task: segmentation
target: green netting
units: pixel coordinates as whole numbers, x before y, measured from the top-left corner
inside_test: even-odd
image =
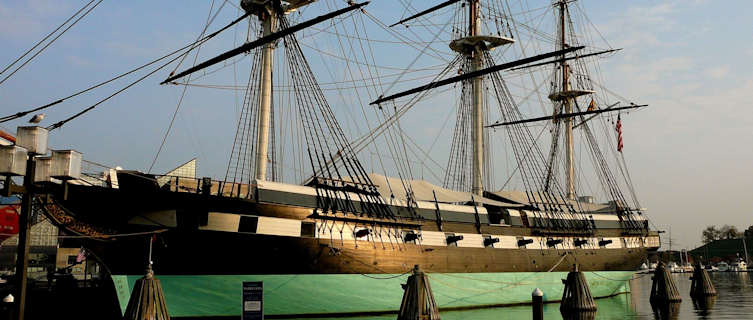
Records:
[[[266,315],[295,314],[301,315],[310,314],[352,313],[382,311],[398,311],[403,292],[400,284],[406,282],[408,274],[386,280],[390,275],[335,274],[331,275],[208,275],[186,276],[156,276],[161,280],[170,315],[174,317],[239,316],[241,312],[241,290],[243,281],[264,281],[264,309]],[[435,298],[440,308],[528,303],[534,287],[542,288],[545,301],[555,301],[561,298],[563,286],[561,279],[566,277],[566,272],[532,273],[480,273],[428,274]],[[634,272],[585,272],[593,297],[603,297],[630,291],[628,281]],[[113,277],[122,311],[124,310],[134,283],[140,276],[120,276]]]

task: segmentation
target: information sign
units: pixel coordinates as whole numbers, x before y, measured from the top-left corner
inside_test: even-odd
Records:
[[[242,320],[264,320],[263,309],[263,282],[243,282],[243,289]]]

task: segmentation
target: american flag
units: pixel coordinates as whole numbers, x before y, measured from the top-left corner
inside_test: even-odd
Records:
[[[622,152],[623,146],[622,131],[622,127],[620,115],[618,113],[618,119],[616,124],[617,138],[617,150],[618,152]]]
[[[80,263],[86,259],[86,250],[82,247],[76,258],[76,262],[79,263]]]

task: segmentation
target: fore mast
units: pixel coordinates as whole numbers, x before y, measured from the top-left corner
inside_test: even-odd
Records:
[[[272,102],[272,73],[273,53],[277,42],[269,42],[262,47],[262,65],[261,76],[258,120],[257,127],[259,131],[256,144],[257,150],[255,160],[255,178],[258,180],[266,180],[266,171],[267,166]],[[277,22],[277,18],[279,2],[275,1],[266,1],[257,12],[262,25],[263,37],[272,34],[275,30]]]
[[[255,179],[260,180],[266,180],[267,165],[269,161],[269,141],[271,124],[273,84],[273,64],[274,52],[277,42],[274,41],[263,44],[261,62],[261,80],[259,84],[259,108],[257,122],[258,135],[256,140],[255,167]],[[313,2],[317,0],[296,0],[286,1],[284,7],[280,0],[241,0],[241,5],[243,9],[252,14],[257,15],[261,22],[262,30],[262,37],[267,36],[277,31],[279,15],[286,14],[294,11],[298,8]]]

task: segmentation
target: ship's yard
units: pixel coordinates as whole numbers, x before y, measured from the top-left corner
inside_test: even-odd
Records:
[[[135,320],[202,319],[424,319],[753,319],[753,282],[749,257],[753,249],[753,226],[740,233],[735,225],[748,222],[740,210],[750,210],[750,148],[751,110],[719,112],[725,104],[745,104],[753,78],[743,79],[748,63],[736,70],[726,63],[751,48],[718,49],[739,44],[726,38],[730,29],[696,17],[715,9],[702,0],[691,3],[605,3],[585,0],[381,0],[377,2],[342,0],[205,0],[200,3],[85,1],[13,0],[0,4],[0,39],[14,49],[0,54],[0,290],[0,319],[112,319]],[[689,38],[709,52],[701,56],[685,47]],[[726,37],[700,36],[721,29]]]

